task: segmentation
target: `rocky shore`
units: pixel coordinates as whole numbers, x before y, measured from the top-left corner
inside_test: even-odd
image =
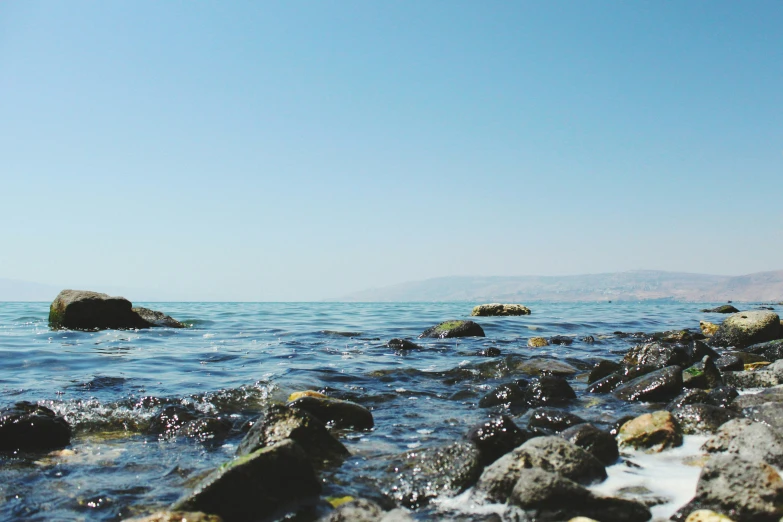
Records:
[[[137,431],[155,437],[186,436],[205,443],[236,442],[235,456],[199,480],[166,510],[134,518],[139,520],[251,521],[255,520],[396,521],[416,520],[427,506],[456,500],[473,508],[472,515],[443,511],[443,519],[531,521],[652,521],[656,507],[668,501],[643,490],[607,492],[602,486],[618,467],[633,468],[637,454],[661,459],[681,446],[688,436],[705,439],[688,464],[701,467],[694,496],[675,511],[671,521],[778,521],[783,519],[783,481],[777,471],[783,464],[783,326],[778,315],[771,310],[728,311],[722,308],[705,310],[711,316],[682,330],[655,332],[614,332],[614,337],[628,339],[630,347],[613,359],[591,360],[590,365],[535,356],[537,350],[580,343],[590,345],[601,340],[591,336],[533,336],[518,345],[479,354],[494,363],[476,366],[471,378],[505,377],[475,401],[475,408],[485,411],[485,419],[448,443],[412,449],[374,462],[375,472],[361,485],[340,484],[341,498],[327,495],[351,455],[346,440],[375,432],[379,405],[364,406],[360,395],[348,396],[300,389],[285,401],[265,403],[261,414],[247,422],[163,401],[149,404],[158,413]],[[53,301],[49,318],[52,328],[91,330],[186,326],[161,312],[133,307],[127,300],[96,293],[65,290]],[[0,412],[0,451],[20,453],[35,459],[70,445],[73,429],[63,417],[40,404],[18,403]],[[455,339],[487,336],[479,322],[453,318],[424,330],[418,339]],[[532,312],[521,305],[490,304],[476,307],[470,316],[522,322]],[[637,414],[608,419],[596,408],[573,409],[582,404],[627,404]],[[382,342],[405,357],[429,348],[409,339],[395,338]]]

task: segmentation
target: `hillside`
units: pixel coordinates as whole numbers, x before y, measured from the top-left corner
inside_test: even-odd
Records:
[[[377,302],[400,301],[471,301],[494,302],[634,300],[667,299],[702,302],[731,300],[742,301],[783,301],[783,271],[762,272],[739,276],[726,276],[686,273],[641,270],[615,273],[566,276],[445,277],[405,283],[348,294],[335,300]]]

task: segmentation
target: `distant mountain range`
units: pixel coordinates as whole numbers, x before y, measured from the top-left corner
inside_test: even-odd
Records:
[[[783,270],[757,273],[740,276],[726,276],[646,270],[624,272],[567,276],[511,276],[481,277],[465,276],[443,277],[405,283],[353,293],[333,300],[337,301],[360,302],[462,301],[485,302],[574,301],[640,300],[669,299],[680,301],[709,302],[729,300],[742,301],[783,301]]]

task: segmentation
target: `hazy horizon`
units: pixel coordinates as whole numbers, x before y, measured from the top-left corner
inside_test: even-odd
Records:
[[[311,3],[74,2],[0,2],[0,219],[4,224],[0,277],[62,288],[134,289],[208,301],[318,301],[372,288],[449,276],[570,275],[623,272],[645,267],[662,271],[738,275],[780,269],[783,239],[783,3],[766,0],[745,4],[728,1],[676,3],[399,2],[380,4],[348,0]]]

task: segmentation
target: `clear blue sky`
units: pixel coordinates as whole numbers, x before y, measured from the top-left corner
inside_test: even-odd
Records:
[[[342,1],[276,2],[0,2],[0,277],[100,290],[107,285],[149,289],[180,299],[305,300],[339,296],[355,290],[445,275],[554,275],[649,269],[734,274],[783,269],[783,1],[608,2]]]

